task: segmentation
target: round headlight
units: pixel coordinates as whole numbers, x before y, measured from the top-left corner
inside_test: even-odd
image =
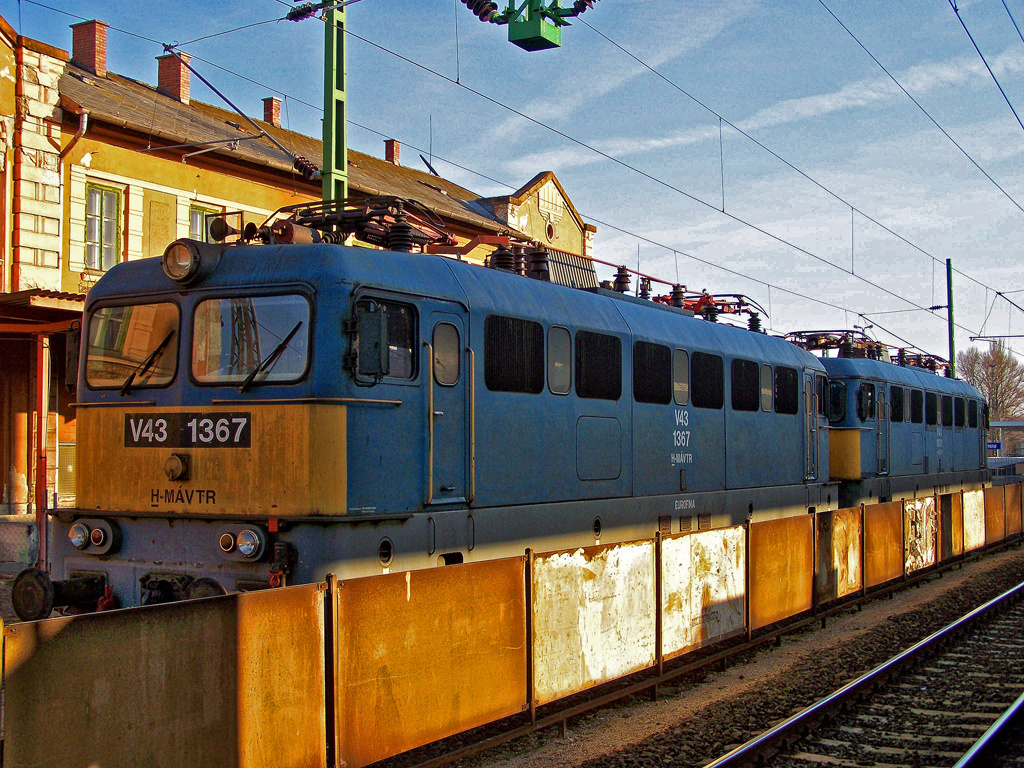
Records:
[[[76,523],[69,529],[69,539],[71,544],[78,549],[83,549],[88,546],[90,539],[90,529],[85,525],[81,523]]]
[[[192,278],[199,269],[200,262],[199,253],[184,242],[178,241],[171,244],[166,250],[163,257],[163,267],[166,274],[172,279],[178,282],[185,282]]]
[[[257,532],[250,529],[246,529],[239,532],[236,537],[236,541],[238,552],[247,558],[253,558],[259,555],[261,548],[261,538]]]

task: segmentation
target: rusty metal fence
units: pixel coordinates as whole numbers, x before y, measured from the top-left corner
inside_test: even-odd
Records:
[[[344,766],[356,768],[517,713],[535,715],[537,707],[638,671],[660,669],[664,661],[700,647],[826,607],[1020,533],[1022,518],[1020,486],[1008,486],[806,515],[643,540],[345,581],[311,585],[10,626],[4,629],[4,766],[17,766]]]

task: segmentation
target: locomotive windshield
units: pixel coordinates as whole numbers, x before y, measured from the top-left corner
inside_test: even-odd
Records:
[[[298,380],[306,372],[310,331],[310,309],[308,301],[301,295],[278,295],[272,296],[217,298],[199,302],[194,313],[192,348],[192,374],[198,382],[210,384],[242,384],[244,388],[262,382],[285,383]]]
[[[103,307],[94,311],[89,320],[86,378],[88,385],[95,388],[120,387],[126,394],[130,387],[150,387],[166,385],[171,382],[175,374],[178,343],[179,311],[176,305],[168,302],[150,304]]]

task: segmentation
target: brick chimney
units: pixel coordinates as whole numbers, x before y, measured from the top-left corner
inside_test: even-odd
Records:
[[[400,144],[397,140],[391,139],[385,139],[385,160],[395,165],[400,165]]]
[[[107,32],[108,25],[102,21],[90,20],[71,25],[73,33],[72,58],[73,63],[94,73],[99,76],[105,76],[106,72]]]
[[[276,127],[281,127],[281,100],[276,97],[267,97],[263,99],[264,115],[264,121]]]
[[[188,106],[190,97],[190,70],[173,54],[169,53],[158,57],[158,91]],[[190,60],[191,56],[183,53],[178,54],[186,62]]]

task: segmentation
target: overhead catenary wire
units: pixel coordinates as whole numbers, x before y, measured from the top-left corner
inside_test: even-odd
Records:
[[[675,185],[624,161],[491,96],[454,80],[445,74],[346,29],[346,35],[394,57],[462,89],[484,100],[606,159],[694,202],[715,211],[731,220],[830,267],[855,277],[876,290],[908,304],[924,309],[915,302],[861,275],[856,274],[792,242],[736,215],[724,211]]]
[[[581,18],[576,19],[709,112],[815,185],[904,243],[932,259],[938,261],[936,257],[844,199],[727,119],[712,108],[690,94],[619,44],[612,40]],[[714,205],[654,177],[634,167],[522,113],[463,84],[380,45],[359,36],[346,28],[346,34],[428,72],[514,113],[569,140],[640,174],[712,210],[718,210]],[[724,211],[724,186],[723,182],[723,209],[719,212],[738,223],[749,227],[783,244],[833,267],[854,276],[881,291],[921,309],[919,305],[854,273],[852,262],[851,269],[847,270],[762,228]],[[913,98],[828,7],[822,0],[818,1],[893,81],[971,161],[995,184],[991,178]],[[300,99],[194,54],[190,54],[192,58],[250,83],[267,89],[282,96],[286,96],[297,102],[320,112],[322,107]],[[115,26],[108,29],[164,47],[166,43]],[[29,3],[82,21],[87,18],[48,5],[36,0],[24,0]],[[990,288],[969,274],[954,267],[954,272],[982,287]],[[284,0],[274,0],[279,4],[290,9],[289,3]],[[1009,198],[1019,209],[1024,210],[1013,198]],[[222,34],[238,30],[225,30]],[[997,183],[998,188],[1010,197]],[[175,44],[180,48],[185,44]]]
[[[855,212],[901,242],[936,262],[944,265],[944,261],[859,208],[838,193],[831,189],[724,116],[712,107],[660,72],[624,46],[617,42],[585,20],[581,18],[576,20],[591,29],[597,35],[696,104],[719,119],[720,127],[724,123],[748,140],[827,194],[851,209],[851,220]],[[988,287],[978,279],[954,267],[954,272],[982,287]],[[991,177],[969,156],[963,148],[957,145],[966,156],[992,181]],[[1024,208],[996,184],[1017,208],[1024,212]],[[853,225],[851,221],[851,275],[854,270],[852,265]],[[880,68],[899,86],[894,77],[879,63]],[[723,201],[722,209],[724,213],[724,167],[722,171]],[[936,122],[936,126],[945,132]]]
[[[842,22],[823,0],[818,0],[819,3],[828,13],[849,35],[856,43],[929,120],[964,156],[975,167],[1017,208],[1024,214],[1024,207],[1013,198],[935,119],[924,107],[891,73],[881,62],[860,40],[847,25]]]
[[[455,81],[448,77],[425,66],[347,30],[348,35],[462,88],[525,119],[549,130],[566,139],[600,155],[614,162],[713,210],[717,210],[714,206],[672,185],[599,150],[497,100]],[[678,251],[695,261],[764,286],[769,289],[773,287],[790,295],[842,311],[850,311],[845,307],[775,285],[681,251]],[[843,268],[764,229],[735,216],[724,214],[729,218],[797,251],[809,256],[833,268],[852,274]],[[319,110],[318,106],[198,56],[192,55],[195,59],[251,83],[270,90],[303,105]],[[588,216],[592,221],[608,228],[653,244],[668,250],[678,250],[607,222]],[[930,311],[916,303],[868,280],[858,275],[853,275],[874,288],[910,305],[914,311]],[[115,27],[108,27],[114,31],[168,48],[178,47],[182,44],[170,46],[152,38]],[[516,188],[451,161],[443,160],[451,165],[512,189]],[[26,0],[34,5],[78,19],[83,17],[49,6],[36,0]],[[971,329],[957,323],[958,328],[970,333]],[[372,130],[353,121],[348,121],[357,127]],[[275,0],[283,5],[288,6],[283,0]],[[963,275],[972,281],[978,282],[968,275]],[[226,30],[223,34],[235,30]],[[211,85],[213,92],[218,93]]]
[[[1004,0],[1002,0],[1002,4],[1008,15],[1018,35],[1024,44],[1024,34],[1022,34],[1021,30],[1009,8]]]
[[[989,73],[993,80],[997,88],[1023,131],[1024,131],[1024,124],[1009,99],[1006,93],[967,26],[966,25],[954,0],[948,0],[949,3],[957,18]]]

